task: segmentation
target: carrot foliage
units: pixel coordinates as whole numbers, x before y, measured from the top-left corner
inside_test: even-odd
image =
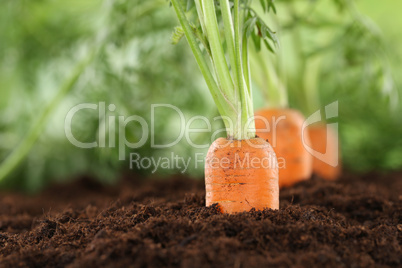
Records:
[[[181,26],[176,28],[172,36],[172,43],[176,43],[185,35],[214,100],[225,123],[228,137],[235,139],[245,139],[255,137],[251,83],[251,76],[249,64],[249,39],[259,48],[263,45],[273,52],[278,43],[275,33],[265,22],[253,8],[258,5],[262,10],[264,15],[271,11],[276,13],[276,8],[272,0],[267,1],[261,0],[252,5],[253,1],[225,0],[216,1],[210,0],[203,1],[197,0],[182,1],[178,0],[171,0]]]

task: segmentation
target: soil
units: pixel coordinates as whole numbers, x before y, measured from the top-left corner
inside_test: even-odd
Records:
[[[340,181],[330,182],[315,178],[281,191],[281,209],[277,211],[252,212],[233,215],[220,215],[215,207],[205,208],[204,188],[203,181],[176,176],[166,180],[142,180],[134,178],[123,180],[119,186],[109,187],[102,186],[87,178],[83,178],[68,185],[51,187],[38,196],[28,196],[16,193],[2,193],[0,197],[0,267],[236,267],[336,267],[402,267],[402,172],[391,174],[370,174],[365,176],[345,175]]]

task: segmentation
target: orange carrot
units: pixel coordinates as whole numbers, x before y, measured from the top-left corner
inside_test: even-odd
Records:
[[[248,211],[254,208],[257,210],[262,210],[266,208],[275,209],[279,209],[279,198],[278,175],[277,162],[274,151],[269,143],[260,138],[245,140],[230,140],[223,138],[219,138],[211,145],[206,158],[205,172],[206,190],[206,207],[218,202],[221,212],[228,213],[232,213]]]
[[[279,175],[279,187],[290,186],[298,182],[309,179],[312,174],[312,157],[305,149],[302,140],[302,127],[304,120],[304,118],[300,112],[292,109],[281,109],[265,109],[257,111],[255,115],[256,131],[258,137],[268,140],[273,147],[278,159]],[[306,136],[304,140],[309,139]],[[265,123],[263,119],[267,119]]]
[[[250,1],[219,1],[218,7],[213,0],[194,1],[196,7],[190,10],[197,13],[190,14],[180,0],[170,0],[182,27],[177,28],[172,37],[172,42],[178,42],[185,35],[191,49],[224,123],[228,139],[218,138],[211,146],[207,154],[205,170],[206,190],[206,206],[218,203],[222,212],[233,213],[247,211],[253,208],[260,210],[266,208],[279,209],[278,167],[275,154],[269,143],[256,137],[255,131],[251,76],[249,64],[248,46],[250,37],[255,41],[260,38],[265,39],[263,43],[268,49],[273,44],[278,44],[276,36],[259,16],[254,12],[243,12],[251,5]],[[193,28],[194,18],[202,26],[196,34]],[[201,51],[200,44],[206,49]],[[250,21],[255,22],[248,25],[244,27]],[[270,10],[263,8],[264,13]],[[264,7],[263,0],[259,3]],[[191,17],[191,24],[187,17]]]
[[[340,176],[341,172],[340,154],[338,151],[338,138],[335,132],[331,128],[327,128],[325,124],[315,124],[308,127],[307,130],[310,138],[310,142],[309,146],[315,151],[321,153],[319,158],[313,156],[313,172],[319,176],[325,179],[330,180],[335,180]],[[334,163],[338,164],[334,167]]]

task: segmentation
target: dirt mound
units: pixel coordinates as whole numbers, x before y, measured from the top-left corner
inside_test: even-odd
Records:
[[[126,180],[117,187],[103,187],[86,179],[64,186],[54,187],[37,196],[29,197],[18,194],[2,194],[0,198],[0,267],[124,267],[128,266],[145,267],[266,267],[270,265],[277,267],[297,266],[306,267],[348,267],[401,266],[402,216],[401,173],[396,174],[361,176],[348,175],[336,182],[328,182],[316,178],[281,191],[281,210],[245,213],[236,215],[220,215],[214,207],[205,208],[203,182],[184,178],[172,178],[168,180],[143,182],[139,180]]]

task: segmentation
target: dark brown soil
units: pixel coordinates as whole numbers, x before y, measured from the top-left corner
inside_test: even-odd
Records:
[[[2,194],[0,198],[0,267],[7,267],[205,267],[287,267],[291,266],[304,267],[402,267],[401,245],[402,239],[402,173],[388,175],[344,176],[339,182],[328,182],[315,178],[281,192],[281,209],[277,211],[251,212],[231,216],[218,214],[216,208],[205,208],[203,182],[184,178],[173,178],[168,180],[144,182],[134,179],[125,181],[118,187],[102,187],[87,179],[81,180],[69,185],[54,187],[35,197],[29,197],[18,194]]]

